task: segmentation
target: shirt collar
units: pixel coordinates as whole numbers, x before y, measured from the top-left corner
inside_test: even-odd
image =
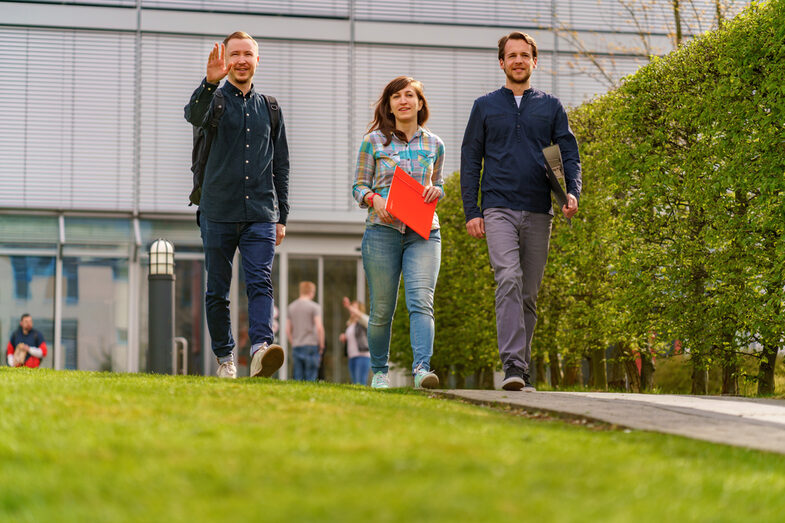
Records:
[[[410,142],[414,140],[423,134],[423,128],[422,126],[418,126],[418,128],[414,134],[409,142]],[[393,137],[397,139],[401,142],[403,143],[407,143],[406,141],[402,140],[394,133],[393,132]]]
[[[243,96],[242,91],[233,84],[227,80],[224,85],[224,89],[226,90],[228,94],[240,96]],[[250,89],[247,96],[249,96],[255,93],[254,84],[252,84]]]
[[[514,92],[505,86],[502,86],[500,90],[501,92],[505,93],[509,93],[509,94],[514,96]],[[524,95],[533,91],[533,87],[529,87],[531,88],[526,89],[523,94]]]

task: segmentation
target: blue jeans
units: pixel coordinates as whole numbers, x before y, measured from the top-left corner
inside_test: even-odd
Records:
[[[370,369],[370,358],[367,356],[357,356],[349,359],[348,364],[352,383],[355,384],[367,385],[368,374]]]
[[[203,243],[207,276],[207,287],[205,299],[206,315],[213,353],[220,359],[231,355],[235,342],[231,332],[229,302],[233,258],[238,246],[242,257],[242,264],[245,274],[246,289],[248,300],[249,334],[251,344],[272,343],[273,339],[272,323],[273,305],[272,267],[275,249],[276,223],[256,223],[214,222],[201,215],[200,226]]]
[[[402,234],[394,228],[381,225],[368,225],[363,236],[362,245],[363,265],[369,286],[370,300],[368,339],[373,372],[387,372],[392,321],[396,306],[401,276],[403,276],[406,302],[410,323],[410,340],[413,353],[413,369],[420,365],[428,371],[433,350],[434,330],[434,316],[433,309],[434,293],[440,265],[441,247],[440,230],[432,230],[427,241],[409,228]]]
[[[317,345],[294,346],[292,350],[293,366],[293,380],[308,381],[314,382],[317,381],[320,359],[321,359]]]

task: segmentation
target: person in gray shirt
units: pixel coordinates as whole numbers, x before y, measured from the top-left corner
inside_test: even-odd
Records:
[[[325,345],[325,341],[321,307],[314,300],[316,289],[314,282],[304,281],[299,284],[299,298],[288,305],[287,334],[292,349],[293,369],[293,380],[317,381],[319,366]]]

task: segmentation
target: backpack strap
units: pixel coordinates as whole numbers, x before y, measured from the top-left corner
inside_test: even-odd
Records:
[[[264,99],[267,105],[271,120],[272,136],[273,141],[274,141],[279,129],[280,125],[280,108],[278,103],[275,97],[263,94],[262,96]]]

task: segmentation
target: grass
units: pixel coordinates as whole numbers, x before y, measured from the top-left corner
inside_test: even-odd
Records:
[[[592,430],[557,421],[541,421],[403,390],[380,392],[354,386],[241,379],[231,382],[209,378],[69,372],[1,368],[0,373],[0,521],[366,521],[680,521],[781,521],[785,503],[785,457],[651,433]]]

